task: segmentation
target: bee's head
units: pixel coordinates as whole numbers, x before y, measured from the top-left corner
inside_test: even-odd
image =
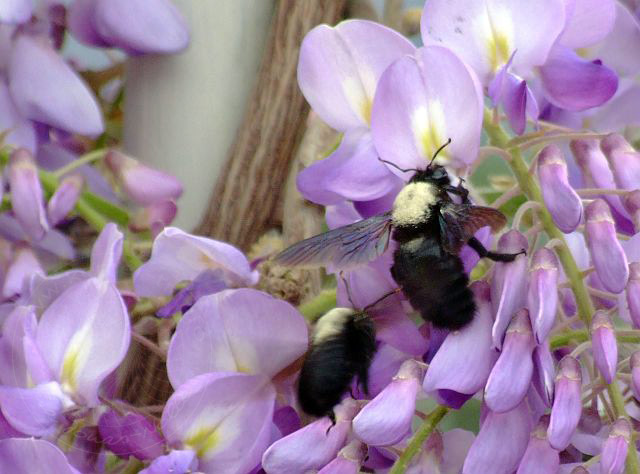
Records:
[[[427,166],[424,170],[418,170],[415,175],[411,178],[409,182],[428,182],[440,187],[449,185],[451,182],[446,169],[440,165],[432,163]]]

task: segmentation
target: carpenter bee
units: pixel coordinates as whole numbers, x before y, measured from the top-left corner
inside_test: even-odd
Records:
[[[343,395],[348,391],[352,381],[356,378],[364,393],[368,395],[368,373],[371,362],[376,352],[375,327],[368,314],[368,310],[389,296],[399,291],[394,291],[386,294],[362,310],[343,307],[334,308],[325,314],[317,321],[313,335],[311,347],[304,360],[298,383],[298,399],[302,408],[307,414],[320,417],[328,416],[335,425],[334,407],[339,403]]]
[[[433,162],[440,151],[450,143],[450,139],[437,150],[426,169],[402,169],[389,162],[385,162],[403,172],[416,172],[398,194],[390,211],[327,232],[296,243],[274,257],[275,262],[284,266],[310,266],[331,265],[336,268],[343,269],[368,262],[381,255],[387,248],[391,237],[399,244],[394,253],[391,274],[413,307],[436,327],[454,330],[462,328],[473,319],[476,307],[459,252],[465,243],[480,255],[495,261],[509,262],[525,251],[510,254],[489,252],[473,234],[481,228],[489,225],[494,233],[506,225],[506,217],[496,209],[473,205],[468,198],[468,191],[461,182],[453,187],[446,168]],[[458,196],[457,203],[452,196]]]

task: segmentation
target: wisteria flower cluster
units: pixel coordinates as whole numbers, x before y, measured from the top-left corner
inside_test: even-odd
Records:
[[[442,330],[417,316],[390,273],[395,243],[377,259],[348,270],[326,268],[336,285],[298,307],[256,288],[270,276],[262,264],[268,255],[248,257],[232,245],[171,227],[182,186],[172,176],[146,166],[116,149],[104,123],[114,120],[120,94],[107,100],[103,88],[64,59],[60,49],[67,34],[91,46],[119,48],[129,55],[171,53],[186,48],[189,34],[182,18],[168,0],[77,0],[67,5],[15,0],[0,7],[0,58],[1,202],[0,231],[0,472],[23,473],[325,473],[640,473],[637,429],[640,425],[640,217],[640,20],[634,5],[613,0],[429,0],[422,9],[421,47],[381,24],[357,19],[311,29],[300,48],[298,83],[315,114],[341,134],[337,148],[299,173],[297,185],[304,198],[326,207],[326,223],[331,230],[389,210],[414,169],[425,169],[436,150],[450,138],[452,142],[437,158],[478,203],[499,209],[509,216],[509,227],[494,237],[487,226],[474,235],[485,246],[507,254],[527,250],[510,262],[487,263],[467,245],[459,252],[478,308],[471,323],[456,331]],[[362,309],[391,294],[367,313],[375,328],[377,349],[369,370],[367,391],[354,381],[334,410],[335,420],[307,416],[297,400],[297,381],[318,317],[335,306]],[[143,405],[125,396],[133,352],[141,348],[161,362],[172,391],[161,405]],[[494,169],[508,169],[508,176],[486,176]]]

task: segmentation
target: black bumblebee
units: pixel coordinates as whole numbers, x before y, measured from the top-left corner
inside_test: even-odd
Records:
[[[362,310],[343,307],[334,308],[322,316],[315,325],[311,347],[306,356],[300,374],[298,388],[298,397],[301,407],[306,413],[316,416],[328,416],[335,425],[334,408],[348,390],[355,376],[363,392],[368,395],[368,371],[376,351],[376,334],[374,325],[368,313],[369,309],[398,291],[394,291],[383,296]]]
[[[401,172],[416,172],[395,198],[392,210],[346,226],[341,227],[296,243],[273,258],[275,262],[284,266],[311,266],[330,265],[343,269],[368,262],[379,256],[387,249],[391,237],[398,242],[391,273],[414,308],[419,311],[423,318],[437,327],[453,330],[460,329],[472,320],[476,307],[459,252],[466,243],[481,256],[496,261],[509,262],[525,251],[511,254],[489,252],[473,234],[482,227],[489,226],[495,233],[506,224],[506,217],[496,209],[473,205],[468,198],[468,191],[461,183],[453,187],[445,167],[433,163],[438,153],[448,144],[450,140],[435,153],[430,164],[424,170],[408,169]],[[451,195],[458,196],[456,203]]]

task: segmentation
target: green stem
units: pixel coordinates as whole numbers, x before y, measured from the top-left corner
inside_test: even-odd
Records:
[[[568,330],[557,333],[550,336],[550,349],[555,349],[566,346],[573,343],[581,343],[586,341],[590,338],[587,329],[579,329],[577,330]],[[616,331],[616,338],[619,343],[633,343],[637,344],[640,343],[640,330],[623,330],[621,331]]]
[[[94,150],[83,155],[66,165],[58,169],[52,173],[57,179],[68,173],[84,165],[103,158],[107,154],[108,149],[104,148]]]
[[[300,305],[298,309],[308,322],[312,323],[325,313],[336,306],[337,302],[336,292],[335,288],[322,290],[319,294],[309,301]]]
[[[580,271],[567,245],[563,234],[554,224],[550,214],[544,205],[541,191],[537,183],[531,174],[519,148],[510,148],[511,158],[509,164],[522,190],[530,200],[539,202],[541,206],[539,213],[543,227],[550,239],[557,239],[562,245],[556,246],[556,252],[568,279],[576,300],[579,316],[587,328],[590,328],[591,319],[595,309]],[[490,112],[485,110],[484,124],[490,139],[491,144],[503,148],[508,147],[508,137],[500,125],[492,122]],[[616,416],[628,418],[618,385],[614,382],[607,388]],[[638,457],[634,440],[630,440],[626,464],[628,472],[640,472]]]
[[[423,444],[434,430],[438,424],[448,412],[450,410],[448,407],[439,405],[425,419],[422,424],[414,434],[406,448],[394,464],[389,473],[390,474],[404,474],[413,457],[419,452]]]

